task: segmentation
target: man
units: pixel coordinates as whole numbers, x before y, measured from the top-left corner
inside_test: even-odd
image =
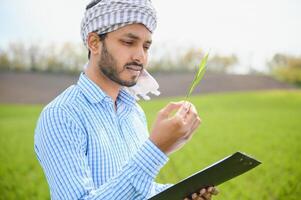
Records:
[[[51,199],[123,199],[127,200],[146,199],[160,192],[171,185],[155,184],[154,180],[160,169],[168,160],[168,155],[182,147],[191,137],[201,121],[194,106],[187,102],[170,103],[160,111],[149,136],[144,113],[133,97],[125,89],[134,86],[141,77],[148,60],[148,50],[152,42],[151,37],[156,25],[156,19],[155,12],[149,0],[104,0],[102,1],[94,1],[87,6],[81,29],[83,40],[89,51],[89,63],[76,85],[71,86],[44,108],[37,124],[35,135],[35,151],[45,173],[50,189]],[[215,187],[209,187],[193,195],[193,199],[211,199],[211,195],[216,193]],[[177,111],[174,116],[170,116],[173,111]]]

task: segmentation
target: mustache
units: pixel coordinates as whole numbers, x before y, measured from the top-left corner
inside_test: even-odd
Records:
[[[144,68],[143,64],[142,64],[135,62],[131,62],[126,64],[125,63],[124,67],[133,66],[137,66],[141,68],[141,70]]]

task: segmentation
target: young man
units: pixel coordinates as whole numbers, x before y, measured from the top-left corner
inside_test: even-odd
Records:
[[[45,173],[50,189],[51,199],[122,199],[127,200],[146,199],[165,189],[171,185],[155,184],[154,180],[160,169],[168,160],[167,156],[182,147],[192,136],[201,121],[194,106],[190,103],[178,102],[169,104],[160,111],[149,136],[144,113],[136,102],[134,97],[127,92],[126,88],[134,86],[141,77],[148,60],[148,50],[152,41],[151,37],[156,25],[156,19],[155,12],[149,0],[105,0],[101,1],[93,1],[87,8],[81,29],[83,40],[89,51],[89,64],[81,75],[76,85],[71,86],[44,108],[37,124],[35,135],[35,151]],[[192,199],[211,199],[211,195],[216,193],[215,187],[200,190],[200,194],[194,194]],[[177,111],[174,116],[169,116],[173,111]]]

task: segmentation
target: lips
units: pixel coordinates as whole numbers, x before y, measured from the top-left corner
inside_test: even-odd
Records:
[[[126,68],[134,71],[141,71],[142,69],[142,67],[137,65],[130,65],[126,66]]]

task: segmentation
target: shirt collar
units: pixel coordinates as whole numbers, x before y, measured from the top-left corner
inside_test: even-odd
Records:
[[[106,100],[110,101],[111,99],[100,87],[86,76],[85,73],[81,73],[81,74],[77,83],[77,84],[80,88],[85,96],[88,100],[89,102],[94,103],[98,103],[104,100]],[[132,106],[136,104],[136,100],[135,100],[134,96],[133,96],[127,92],[122,88],[119,93],[117,99],[117,104],[119,101],[131,106]]]
[[[117,98],[117,100],[119,100],[124,103],[130,106],[134,106],[136,104],[136,100],[135,97],[126,91],[125,92],[124,88],[121,88],[121,89]]]

